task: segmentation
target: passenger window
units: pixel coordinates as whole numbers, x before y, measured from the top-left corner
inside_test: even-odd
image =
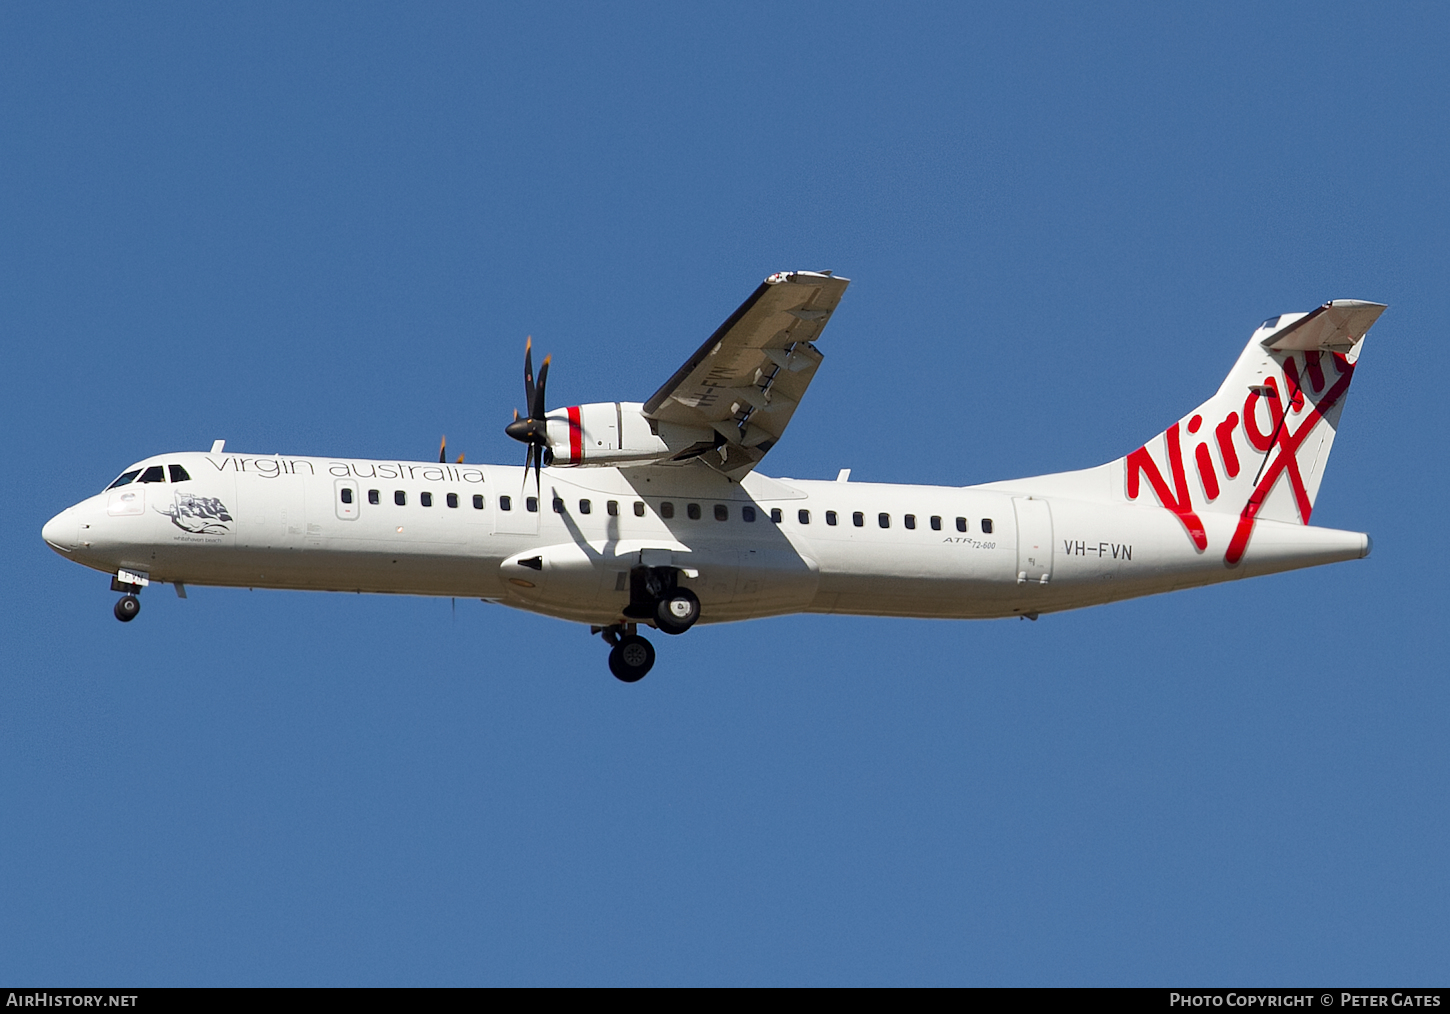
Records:
[[[420,502],[423,507],[433,507],[433,497],[431,492],[423,492],[420,496]]]
[[[564,501],[560,498],[556,497],[552,499],[552,509],[555,513],[559,513],[561,514],[565,512],[565,508]]]
[[[380,490],[370,489],[367,496],[369,504],[374,505],[380,504]]]
[[[689,503],[687,506],[687,517],[691,520],[701,520],[701,506],[697,503]]]
[[[880,528],[885,529],[890,527],[890,515],[886,513],[880,513],[878,516],[878,523]]]
[[[825,515],[825,519],[828,526],[836,526],[838,522],[838,516],[836,511],[827,511]]]
[[[908,514],[904,516],[904,525],[907,530],[914,530],[916,527],[916,515]]]
[[[930,519],[930,526],[933,531],[940,531],[942,528],[942,520],[940,516],[932,516]]]
[[[993,531],[993,523],[992,519],[982,519],[981,524],[981,529],[984,534],[991,534]]]
[[[483,495],[479,494],[475,494],[472,499],[473,508],[479,510],[484,509],[485,504]]]
[[[587,499],[581,499],[579,502],[579,512],[583,515],[587,515],[591,513],[592,509],[591,501]]]
[[[864,526],[864,514],[858,511],[853,513],[852,517],[853,525],[858,528]]]
[[[106,489],[111,489],[131,483],[140,473],[139,469],[126,472],[121,475],[110,484]]]
[[[714,507],[714,516],[716,521],[723,522],[728,521],[729,517],[729,510],[727,506],[722,504],[716,504]]]
[[[174,483],[190,480],[190,477],[184,467],[176,464],[168,465],[170,481]]]
[[[449,508],[458,508],[459,504],[459,499],[458,494],[451,492],[446,495],[446,503]]]
[[[672,519],[674,516],[674,506],[672,502],[665,501],[661,503],[659,512],[661,517],[667,519]]]
[[[633,512],[636,517],[644,517],[646,512],[645,505],[643,501],[635,501],[633,505]]]
[[[527,512],[537,513],[539,509],[539,502],[537,497],[526,497],[525,506]]]
[[[511,500],[510,496],[505,495],[499,497],[499,509],[506,512],[512,510]],[[475,507],[480,506],[477,498],[475,498]]]
[[[137,481],[141,483],[148,483],[165,482],[165,477],[162,466],[157,465],[148,467],[141,475]]]
[[[606,504],[606,508],[608,516],[619,516],[619,505],[618,501],[610,500]]]
[[[754,523],[756,520],[756,511],[754,507],[750,505],[744,505],[741,510],[742,520],[747,523]]]
[[[343,504],[353,504],[353,489],[344,486],[340,491],[340,499]]]
[[[968,523],[966,518],[962,517],[957,517],[955,521],[957,531],[964,533],[968,531]]]
[[[798,522],[802,525],[808,525],[810,522],[810,511],[805,509],[800,509],[798,512]]]
[[[397,490],[394,494],[394,500],[396,505],[405,507],[407,500],[405,491]]]
[[[770,513],[771,521],[774,523],[778,524],[782,522],[782,510],[779,508],[773,508]]]

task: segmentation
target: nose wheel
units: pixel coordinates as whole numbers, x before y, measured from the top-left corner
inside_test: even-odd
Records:
[[[126,594],[116,602],[113,612],[117,619],[122,622],[131,622],[140,612],[140,601],[134,594]]]

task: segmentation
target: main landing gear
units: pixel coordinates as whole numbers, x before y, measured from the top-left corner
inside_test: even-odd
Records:
[[[654,609],[654,616],[656,627],[666,634],[677,635],[683,633],[693,625],[700,615],[700,602],[693,592],[687,589],[676,588],[658,601]]]
[[[631,572],[630,582],[631,602],[623,611],[624,622],[593,629],[610,644],[609,665],[612,673],[622,681],[631,683],[642,679],[651,669],[657,657],[653,645],[636,633],[638,622],[651,623],[664,634],[677,635],[686,632],[700,617],[701,603],[691,590],[678,586],[679,573],[671,568],[639,568]]]
[[[623,682],[632,683],[641,679],[651,670],[656,658],[656,653],[649,641],[635,633],[635,624],[614,625],[603,628],[602,635],[606,641],[612,645],[608,660],[610,669],[614,676]]]

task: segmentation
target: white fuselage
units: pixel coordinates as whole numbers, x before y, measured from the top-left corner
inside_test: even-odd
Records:
[[[1271,521],[1259,521],[1242,562],[1226,567],[1221,552],[1237,520],[1231,513],[1204,516],[1210,551],[1197,551],[1177,517],[1160,507],[1030,494],[1032,486],[950,487],[772,479],[752,473],[738,484],[702,466],[545,469],[537,510],[527,510],[535,479],[518,467],[189,452],[152,457],[132,468],[180,465],[189,479],[117,486],[69,508],[46,524],[43,537],[61,554],[100,571],[144,573],[152,581],[210,585],[474,597],[598,626],[618,623],[630,599],[630,572],[640,567],[673,567],[701,601],[701,623],[802,612],[953,618],[1030,615],[1365,556],[1370,545],[1366,535]]]

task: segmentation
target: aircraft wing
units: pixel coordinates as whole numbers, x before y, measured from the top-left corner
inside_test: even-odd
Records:
[[[813,345],[828,321],[850,281],[827,273],[793,272],[770,275],[643,406],[644,416],[658,424],[680,426],[707,432],[711,437],[677,458],[696,457],[738,480],[757,464],[781,436],[824,356]]]

